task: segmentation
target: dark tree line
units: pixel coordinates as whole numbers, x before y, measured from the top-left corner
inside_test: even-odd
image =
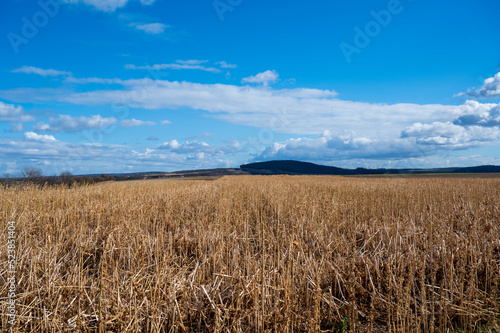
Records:
[[[99,176],[76,176],[67,171],[61,172],[60,176],[45,176],[42,169],[31,167],[27,167],[22,170],[16,175],[4,174],[4,178],[0,178],[0,182],[4,185],[7,186],[27,184],[42,186],[65,185],[70,187],[73,186],[83,185],[115,180],[114,176],[103,174]]]

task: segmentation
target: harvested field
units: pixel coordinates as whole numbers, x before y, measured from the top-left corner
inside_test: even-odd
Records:
[[[4,250],[8,240],[8,221],[14,221],[16,245],[16,297],[17,327],[24,332],[52,331],[149,332],[348,332],[439,332],[460,331],[496,332],[500,330],[500,177],[424,177],[402,178],[311,176],[228,176],[212,181],[173,181],[113,182],[77,187],[32,187],[0,189],[1,244]],[[8,259],[6,251],[1,251],[1,292],[2,328],[7,328]]]

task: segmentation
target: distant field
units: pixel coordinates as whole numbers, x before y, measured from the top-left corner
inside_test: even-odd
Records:
[[[157,178],[145,179],[127,180],[123,180],[124,182],[131,183],[142,183],[146,182],[149,184],[156,182],[162,182],[169,181],[167,182],[175,181],[173,182],[192,181],[211,181],[216,180],[222,177],[223,176],[211,176],[187,177],[181,176],[183,177],[173,177]]]
[[[412,174],[392,174],[370,175],[353,175],[347,177],[354,177],[385,178],[428,178],[432,177],[437,178],[435,177],[444,178],[482,178],[480,179],[489,178],[496,178],[500,179],[500,173],[416,173]]]
[[[213,180],[160,180],[112,182],[76,187],[48,187],[0,188],[1,245],[4,250],[8,241],[8,220],[15,224],[16,253],[16,311],[19,330],[25,332],[55,331],[148,332],[425,332],[500,332],[500,178],[481,174],[470,177],[419,177],[255,176],[228,176]],[[2,332],[7,329],[7,287],[0,291]],[[3,286],[8,286],[7,253],[2,250],[0,277]]]

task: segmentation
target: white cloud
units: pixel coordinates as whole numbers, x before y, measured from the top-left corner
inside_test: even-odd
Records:
[[[174,109],[186,107],[210,112],[216,117],[233,123],[270,129],[278,132],[302,134],[316,134],[327,128],[336,133],[352,130],[367,138],[380,135],[398,137],[402,129],[419,121],[447,121],[456,106],[436,105],[365,103],[337,99],[335,91],[303,88],[278,90],[220,84],[202,84],[194,83],[144,79],[123,81],[124,89],[110,90],[97,90],[81,93],[69,93],[65,91],[50,94],[46,91],[42,94],[37,94],[36,90],[26,91],[13,90],[0,93],[5,98],[18,98],[25,99],[27,95],[36,100],[45,101],[49,98],[63,102],[88,105],[107,105],[115,103],[122,103],[132,107],[150,109]]]
[[[242,79],[241,82],[244,83],[261,83],[265,86],[266,86],[270,83],[274,83],[275,82],[279,79],[279,77],[278,73],[274,70],[268,70],[266,71],[258,74],[254,76],[250,76]]]
[[[181,143],[174,139],[168,142],[165,142],[159,146],[159,149],[168,150],[180,154],[190,154],[191,156],[195,156],[195,154],[199,154],[214,155],[221,156],[227,154],[232,154],[236,153],[240,150],[238,145],[222,145],[218,146],[207,144],[209,143],[194,141],[188,141]]]
[[[26,114],[22,106],[16,106],[11,104],[7,104],[0,101],[0,122],[28,122],[37,120],[33,116]]]
[[[15,124],[11,124],[11,129],[8,131],[12,133],[17,132],[24,132],[25,130],[25,126],[21,123],[17,123]]]
[[[294,89],[284,90],[282,91],[286,91],[287,96],[299,99],[313,99],[332,98],[337,96],[339,94],[335,91],[331,90],[325,90],[305,88],[298,88]]]
[[[150,66],[151,65],[141,66],[137,66],[132,64],[128,64],[124,67],[127,69],[136,70],[162,70],[166,69],[181,70],[185,69],[205,71],[215,73],[220,73],[221,71],[220,69],[212,67],[208,67],[198,64],[188,63],[194,60],[185,61],[177,60],[176,63],[162,64],[157,64]]]
[[[146,148],[138,149],[134,147],[123,145],[112,145],[95,142],[70,143],[56,140],[51,135],[44,135],[28,132],[23,139],[0,137],[0,161],[16,161],[14,166],[9,162],[0,163],[0,173],[7,172],[15,172],[25,167],[40,167],[48,174],[58,174],[63,171],[70,171],[75,174],[90,173],[95,173],[143,171],[173,171],[189,169],[210,168],[236,166],[232,162],[219,155],[205,154],[181,154],[165,150]]]
[[[217,65],[222,68],[231,69],[233,69],[237,67],[238,66],[234,64],[230,64],[225,61],[219,61],[221,62],[216,62],[216,66]]]
[[[177,60],[174,62],[184,65],[198,65],[209,62],[207,61],[209,60],[200,60],[193,59],[189,60]]]
[[[229,144],[233,147],[236,148],[240,148],[241,146],[240,142],[237,140],[224,140],[224,142]]]
[[[155,125],[156,123],[152,121],[145,121],[134,119],[126,119],[121,121],[121,126],[127,128],[138,126],[149,125],[147,126]]]
[[[55,136],[47,135],[40,135],[36,133],[32,132],[28,132],[24,133],[24,135],[27,140],[39,141],[44,142],[53,142],[58,141],[53,137]]]
[[[116,117],[105,118],[99,115],[94,115],[90,117],[82,116],[78,117],[74,117],[67,115],[59,115],[59,118],[50,118],[48,124],[40,122],[34,127],[34,130],[41,132],[49,132],[53,133],[66,132],[76,132],[91,129],[106,128],[117,123]]]
[[[164,120],[160,122],[162,123],[160,124],[165,125],[173,123],[172,122],[168,120]]]
[[[123,87],[89,91],[80,93],[61,89],[31,89],[25,88],[0,91],[0,97],[15,101],[35,103],[53,101],[84,105],[111,105],[118,104],[136,108],[153,109],[169,109],[188,108],[207,111],[214,117],[236,124],[268,129],[273,132],[316,135],[326,128],[338,135],[345,135],[353,132],[355,136],[376,139],[399,138],[402,130],[418,122],[446,122],[457,116],[459,107],[447,105],[424,105],[404,103],[396,104],[370,103],[341,100],[336,97],[337,93],[332,90],[309,89],[305,88],[279,89],[221,84],[206,84],[160,80],[142,79],[131,79],[120,82]]]
[[[180,154],[167,149],[138,148],[124,145],[113,145],[87,142],[73,143],[51,140],[49,135],[49,141],[41,140],[23,139],[0,137],[0,162],[0,173],[7,172],[14,173],[24,167],[40,167],[48,174],[58,174],[63,171],[70,171],[75,174],[90,173],[96,173],[146,171],[173,171],[191,169],[202,169],[222,167],[234,167],[247,161],[246,159],[240,160],[240,164],[230,160],[226,156],[202,151],[196,153]],[[311,160],[313,162],[345,167],[406,167],[410,168],[425,167],[487,165],[500,165],[500,158],[480,156],[450,156],[441,152],[438,157],[425,155],[410,154],[408,158],[396,159],[385,158],[375,159],[353,158],[345,159],[339,158]],[[433,146],[423,146],[424,153],[432,151]],[[44,163],[48,164],[50,161],[50,167],[45,167]]]
[[[443,145],[455,148],[465,148],[479,145],[482,143],[500,141],[500,129],[495,127],[490,128],[486,128],[479,126],[469,126],[465,127],[454,124],[450,122],[433,122],[435,123],[428,124],[416,123],[402,131],[401,138],[415,138],[417,143],[417,144],[430,145]]]
[[[364,137],[358,137],[350,135],[336,136],[331,135],[330,131],[325,131],[325,133],[317,138],[309,138],[305,137],[289,139],[282,143],[276,142],[267,146],[255,158],[255,160],[295,159],[300,160],[326,162],[343,161],[353,159],[397,159],[414,157],[419,156],[426,156],[432,152],[428,149],[425,151],[421,148],[407,140],[400,139],[386,140],[377,140]]]
[[[178,141],[174,139],[169,142],[166,142],[160,145],[160,148],[163,149],[176,149],[180,146],[179,145]]]
[[[30,90],[14,90],[0,91],[0,98],[19,98],[23,103],[28,95],[34,102],[51,100],[73,104],[94,105],[124,104],[134,108],[153,109],[171,109],[188,108],[205,111],[215,117],[232,123],[266,129],[271,144],[276,132],[299,135],[316,135],[328,129],[320,138],[297,137],[268,148],[261,156],[293,158],[305,157],[319,159],[322,153],[331,160],[351,159],[402,158],[406,156],[428,156],[433,153],[460,149],[498,142],[498,105],[468,101],[463,106],[440,105],[424,105],[404,103],[396,104],[370,103],[340,100],[334,90],[309,89],[305,88],[285,89],[217,84],[207,84],[145,79],[120,81],[121,88],[96,90],[80,93],[64,91]],[[162,149],[178,149],[177,153],[195,154],[202,153],[220,156],[226,151],[234,151],[225,146],[216,147],[202,142],[193,141],[182,143],[177,142],[177,148],[173,148],[174,142],[162,145]]]
[[[205,153],[215,153],[216,149],[215,147],[204,142],[200,142],[194,141],[191,142],[187,141],[181,144],[176,140],[172,140],[172,141],[164,143],[160,145],[160,149],[169,149],[177,153],[182,154]]]
[[[72,76],[71,72],[54,70],[55,69],[43,69],[31,66],[25,66],[12,70],[13,74],[14,73],[37,74],[45,77],[48,76]]]
[[[451,148],[465,148],[478,145],[500,141],[500,104],[484,104],[473,101],[467,101],[461,106],[455,109],[452,115],[458,118],[450,121],[426,123],[417,122],[404,129],[401,134],[401,138],[414,138],[417,144],[428,145],[436,145],[447,146]]]
[[[482,87],[476,90],[470,90],[464,93],[456,94],[459,96],[467,96],[476,98],[480,99],[491,98],[496,98],[500,97],[500,72],[493,77],[485,79]]]
[[[93,83],[102,84],[123,84],[124,82],[123,80],[119,79],[113,79],[97,78],[93,77],[89,78],[76,78],[71,76],[66,78],[65,77],[65,81],[69,83],[82,84],[89,84]]]
[[[64,2],[72,4],[83,3],[87,5],[92,6],[97,9],[106,12],[113,12],[120,8],[124,7],[128,2],[128,0],[63,0]]]
[[[481,103],[474,101],[468,101],[458,109],[456,114],[459,117],[452,122],[457,125],[467,126],[474,125],[488,127],[496,126],[500,126],[500,104],[488,103]]]
[[[392,167],[421,167],[438,166],[429,163],[425,164],[417,159],[427,159],[434,154],[442,155],[446,152],[500,142],[500,126],[492,121],[492,109],[495,116],[498,116],[498,107],[495,103],[486,105],[470,101],[464,105],[455,109],[451,114],[460,116],[454,121],[425,123],[417,122],[403,129],[399,138],[391,136],[375,136],[367,137],[357,134],[353,131],[349,134],[338,135],[339,130],[325,130],[319,138],[292,138],[282,143],[276,142],[267,146],[256,156],[254,160],[294,159],[330,163],[338,162],[344,164],[352,164],[356,161],[366,163],[371,160],[368,165],[374,168],[373,161],[384,164],[384,168],[388,166],[386,162],[392,160],[402,162]],[[472,121],[465,117],[472,112],[476,118]]]
[[[455,125],[449,122],[443,123],[439,122],[435,122],[431,124],[423,124],[418,122],[405,129],[402,133],[402,138],[415,137],[426,137],[437,136],[441,137],[450,138],[454,137],[463,133],[464,129],[463,127]]]
[[[149,34],[153,34],[155,35],[162,34],[165,30],[166,29],[171,27],[162,23],[149,23],[145,24],[133,23],[130,25],[134,27],[137,29],[145,32]]]
[[[45,170],[47,174],[58,174],[62,171],[70,171],[75,174],[79,173],[149,171],[173,171],[189,169],[233,167],[240,164],[229,161],[224,155],[226,150],[225,146],[216,147],[212,146],[206,149],[203,143],[198,150],[192,143],[177,144],[172,141],[172,148],[191,146],[191,149],[180,149],[176,152],[169,149],[154,149],[150,147],[139,148],[136,146],[109,144],[102,143],[93,136],[86,137],[76,144],[57,140],[51,135],[43,135],[32,132],[24,133],[24,139],[16,138],[0,137],[0,162],[0,172],[15,172],[25,167],[39,167]],[[148,140],[156,140],[157,138],[151,136]],[[51,168],[45,168],[48,164]]]

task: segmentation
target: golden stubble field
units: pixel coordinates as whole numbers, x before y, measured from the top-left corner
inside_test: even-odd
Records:
[[[357,178],[325,176],[231,176],[216,180],[113,182],[72,188],[58,187],[32,187],[0,189],[1,247],[1,289],[2,331],[9,328],[7,313],[7,221],[16,222],[16,330],[30,332],[80,331],[85,332],[355,332],[456,332],[463,331],[496,332],[500,327],[500,178],[427,177]]]

